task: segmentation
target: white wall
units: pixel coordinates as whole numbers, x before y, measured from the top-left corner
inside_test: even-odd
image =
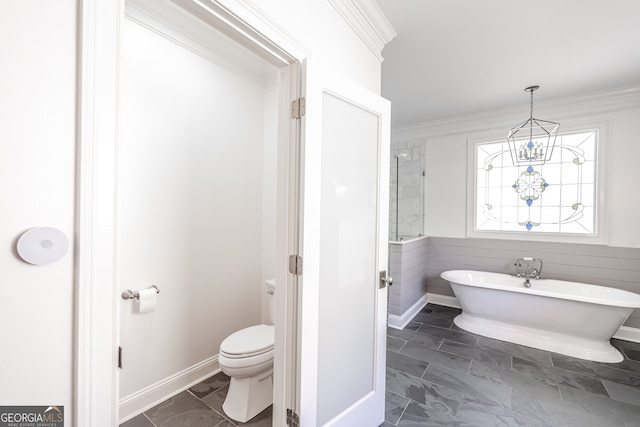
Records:
[[[274,228],[275,188],[275,116],[273,110],[276,92],[245,79],[137,24],[126,19],[124,29],[121,102],[121,127],[118,160],[118,218],[117,253],[118,277],[123,289],[137,289],[157,284],[161,291],[157,311],[146,314],[135,313],[133,301],[121,301],[121,342],[125,364],[120,376],[120,397],[125,398],[217,355],[220,343],[232,332],[261,321],[261,304],[264,262],[263,252],[273,254],[275,246]],[[273,121],[265,139],[265,122],[267,118]],[[266,145],[269,158],[263,157]]]
[[[72,425],[73,315],[75,156],[76,0],[64,0],[53,2],[26,0],[0,2],[0,51],[2,55],[0,74],[0,304],[0,340],[2,344],[0,402],[4,405],[64,405],[67,425]],[[21,233],[35,226],[51,226],[60,228],[71,238],[71,250],[62,260],[47,266],[35,266],[24,263],[16,256],[15,243]]]
[[[536,116],[561,123],[560,130],[585,128],[604,123],[609,133],[601,136],[606,145],[607,157],[606,173],[602,182],[606,186],[605,225],[608,230],[608,245],[617,247],[640,248],[640,234],[636,225],[637,214],[640,210],[640,198],[636,197],[631,186],[634,162],[640,155],[640,146],[637,142],[637,121],[640,116],[640,88],[632,87],[612,91],[589,94],[536,104]],[[467,190],[467,152],[469,140],[505,138],[509,127],[528,114],[523,108],[494,111],[395,129],[391,137],[394,142],[424,137],[427,141],[425,234],[430,236],[466,238]]]
[[[1,204],[0,239],[3,249],[0,253],[0,268],[3,285],[0,290],[0,321],[3,326],[0,339],[8,346],[3,348],[0,399],[3,404],[53,404],[64,405],[68,425],[73,425],[72,383],[74,370],[73,343],[74,260],[72,252],[58,263],[45,267],[28,266],[17,259],[14,250],[16,237],[31,226],[50,225],[62,228],[74,243],[81,236],[75,235],[75,161],[78,155],[76,131],[77,43],[76,37],[79,0],[61,0],[54,2],[23,0],[0,3],[0,49],[3,53],[0,84],[0,165]],[[302,2],[291,0],[272,0],[265,2],[241,2],[263,14],[264,21],[279,26],[294,39],[300,42],[311,55],[314,69],[329,68],[377,93],[380,87],[380,63],[378,58],[347,25],[328,2],[321,0]],[[206,350],[196,344],[184,360],[200,358]],[[224,0],[231,10],[241,10],[236,0]],[[132,288],[147,282],[147,277],[131,284]],[[160,304],[168,300],[163,293]],[[154,315],[162,313],[161,306]]]
[[[369,49],[364,46],[362,40],[336,12],[330,1],[321,1],[271,0],[269,1],[255,1],[261,12],[267,16],[269,21],[274,22],[302,44],[311,54],[310,58],[312,67],[320,66],[333,71],[348,79],[353,81],[375,93],[380,93],[381,77],[381,66],[380,59]],[[223,2],[232,6],[239,0],[229,0]]]

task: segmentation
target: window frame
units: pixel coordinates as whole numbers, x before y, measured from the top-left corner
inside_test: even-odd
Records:
[[[574,123],[561,123],[559,134],[582,132],[597,130],[595,184],[595,233],[590,235],[554,232],[540,232],[480,230],[476,229],[476,217],[477,189],[476,185],[477,145],[506,139],[506,134],[503,129],[481,135],[473,135],[467,139],[467,213],[466,238],[481,238],[546,242],[580,243],[591,244],[608,244],[608,226],[606,206],[607,147],[609,136],[609,121],[589,122],[582,121]]]

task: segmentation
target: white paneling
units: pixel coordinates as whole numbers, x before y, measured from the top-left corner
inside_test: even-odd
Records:
[[[395,316],[405,318],[407,312],[411,312],[412,309],[418,302],[423,300],[426,293],[426,269],[428,265],[426,261],[428,249],[428,238],[424,237],[397,243],[390,243],[391,260],[390,273],[394,280],[394,284],[389,288],[390,298],[389,314]]]

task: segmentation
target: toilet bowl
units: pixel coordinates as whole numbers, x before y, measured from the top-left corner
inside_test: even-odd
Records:
[[[274,344],[274,325],[259,324],[240,330],[230,335],[221,343],[218,360],[222,371],[231,378],[228,392],[222,407],[227,416],[238,422],[246,422],[257,415],[273,403],[273,366]],[[269,320],[272,320],[273,295],[275,284],[274,280],[268,280],[267,285],[270,309]]]

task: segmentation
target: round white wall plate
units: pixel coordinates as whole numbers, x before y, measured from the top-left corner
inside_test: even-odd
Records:
[[[57,228],[49,227],[37,227],[29,230],[22,234],[17,243],[17,251],[19,255],[25,262],[36,265],[46,265],[59,260],[66,254],[69,248],[69,240],[65,233]]]

